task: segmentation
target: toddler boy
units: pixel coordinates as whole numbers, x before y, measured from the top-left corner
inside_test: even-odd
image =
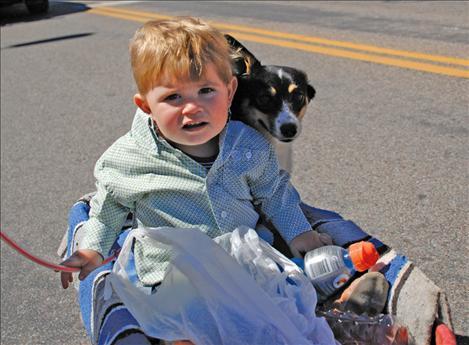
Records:
[[[220,32],[198,19],[186,17],[170,20],[152,21],[147,23],[135,33],[130,45],[131,64],[138,91],[133,100],[138,108],[130,131],[114,143],[96,163],[97,193],[91,201],[90,219],[82,226],[85,236],[78,250],[62,264],[81,268],[79,279],[83,279],[102,262],[119,234],[130,211],[144,226],[196,227],[213,238],[243,225],[255,228],[259,220],[258,208],[275,227],[288,244],[294,256],[331,242],[330,237],[314,232],[299,207],[300,197],[290,182],[288,173],[280,170],[275,152],[267,139],[255,130],[241,122],[229,121],[230,105],[237,87],[237,79],[232,75],[230,49],[224,37]],[[134,253],[138,278],[142,286],[153,286],[162,280],[170,257],[170,252],[135,242]],[[72,280],[71,273],[61,273],[62,286],[66,289]]]

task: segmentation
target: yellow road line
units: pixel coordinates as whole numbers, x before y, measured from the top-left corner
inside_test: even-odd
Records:
[[[469,66],[469,60],[460,58],[420,53],[373,46],[341,41],[332,40],[316,37],[267,30],[259,28],[244,26],[211,21],[210,23],[220,29],[231,30],[243,32],[254,33],[285,39],[291,39],[311,43],[315,43],[358,50],[364,50],[370,52],[379,53],[389,55],[393,55],[431,61],[465,66]],[[156,19],[164,19],[171,18],[171,16],[165,15],[161,15],[156,13],[131,10],[118,8],[106,8],[113,12],[122,13]]]
[[[97,7],[87,11],[87,13],[91,13],[101,15],[114,17],[116,18],[130,20],[130,21],[145,22],[151,19],[155,19],[155,17],[153,16],[138,16],[121,13],[114,13],[110,11],[109,12],[107,7],[106,9]]]
[[[469,66],[469,60],[453,57],[434,55],[393,49],[354,43],[350,42],[332,40],[321,38],[281,32],[271,31],[255,28],[241,27],[236,25],[218,24],[214,24],[219,28],[220,28],[251,33],[255,33],[285,39],[291,39],[309,43],[313,43],[331,46],[371,52],[375,53],[405,57],[431,61],[465,66]]]
[[[318,46],[314,46],[302,43],[288,41],[239,33],[232,32],[231,34],[235,37],[249,41],[296,49],[316,53],[364,61],[381,64],[422,71],[459,77],[469,78],[469,70],[464,70],[430,64],[392,58],[348,51],[337,49]]]
[[[372,55],[353,51],[332,48],[311,44],[312,43],[319,43],[365,51],[418,59],[429,60],[442,63],[455,64],[469,66],[469,60],[457,58],[424,54],[413,52],[402,51],[365,45],[361,45],[348,42],[335,41],[301,35],[269,31],[267,30],[215,22],[212,21],[211,24],[222,30],[234,30],[243,32],[256,33],[275,37],[290,38],[310,43],[308,44],[280,39],[265,37],[237,32],[229,32],[235,37],[249,41],[295,49],[338,57],[347,58],[381,64],[422,71],[458,77],[469,78],[469,70],[459,69],[437,65],[376,55]],[[107,7],[97,7],[87,11],[91,13],[110,16],[133,21],[145,22],[151,19],[166,19],[174,16],[171,16],[154,13]]]

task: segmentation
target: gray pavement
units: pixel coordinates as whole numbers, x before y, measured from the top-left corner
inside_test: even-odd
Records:
[[[469,344],[468,220],[468,124],[469,90],[468,79],[331,56],[252,42],[244,42],[264,63],[295,66],[306,71],[318,93],[305,118],[303,134],[295,144],[293,181],[306,201],[316,206],[337,211],[410,258],[438,285],[448,293],[459,344]],[[134,110],[131,98],[135,92],[128,62],[127,43],[140,22],[88,13],[88,9],[99,3],[95,1],[84,4],[52,2],[50,13],[44,17],[30,17],[20,5],[1,11],[1,229],[35,254],[57,263],[56,250],[66,227],[68,209],[78,197],[94,189],[93,166],[100,154],[130,127]],[[121,8],[175,15],[190,14],[215,21],[435,55],[468,58],[469,45],[468,2],[331,2],[257,2],[171,2],[120,4]],[[44,344],[88,344],[80,318],[74,291],[61,289],[58,275],[26,261],[1,243],[1,345]]]

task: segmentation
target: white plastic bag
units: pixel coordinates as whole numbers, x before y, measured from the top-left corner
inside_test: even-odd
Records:
[[[330,345],[337,344],[325,319],[315,317],[316,293],[310,282],[292,262],[257,236],[254,230],[241,228],[213,240],[198,229],[164,228],[134,229],[127,238],[112,272],[108,278],[113,288],[139,323],[147,335],[169,341],[187,339],[198,345],[247,344],[313,344]],[[125,269],[134,238],[139,241],[151,242],[152,246],[171,248],[173,255],[164,279],[155,294],[149,295],[133,285],[127,278]]]

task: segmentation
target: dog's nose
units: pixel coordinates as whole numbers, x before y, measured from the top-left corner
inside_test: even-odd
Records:
[[[290,138],[294,137],[297,133],[297,127],[295,124],[287,123],[289,124],[284,124],[280,127],[280,131],[282,135],[286,138]]]

